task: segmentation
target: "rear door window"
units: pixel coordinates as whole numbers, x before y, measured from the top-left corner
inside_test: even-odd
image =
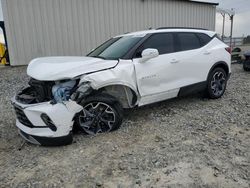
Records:
[[[179,48],[181,48],[178,50],[183,51],[197,49],[201,47],[200,41],[198,37],[197,38],[196,34],[192,33],[177,33],[177,34],[179,41],[179,46],[180,44]]]

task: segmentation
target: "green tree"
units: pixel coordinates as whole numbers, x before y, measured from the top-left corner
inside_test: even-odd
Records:
[[[250,44],[250,36],[249,35],[243,39],[243,44]]]

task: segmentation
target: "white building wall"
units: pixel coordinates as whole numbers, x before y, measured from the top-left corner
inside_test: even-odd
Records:
[[[185,1],[169,0],[2,0],[4,18],[6,26],[11,65],[22,65],[27,64],[33,58],[45,56],[72,55],[84,55],[98,45],[111,37],[122,33],[164,26],[181,26],[205,28],[215,31],[215,19],[216,9],[214,5],[203,4]]]

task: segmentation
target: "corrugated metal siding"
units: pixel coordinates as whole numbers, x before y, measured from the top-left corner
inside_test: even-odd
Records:
[[[151,28],[156,28],[162,26],[180,26],[199,27],[215,30],[215,15],[216,11],[215,7],[216,6],[182,1],[162,0],[68,0],[2,0],[4,17],[6,24],[8,42],[11,61],[11,65],[20,65],[27,64],[31,59],[44,56],[67,55],[84,55],[93,48],[107,39],[118,34]]]

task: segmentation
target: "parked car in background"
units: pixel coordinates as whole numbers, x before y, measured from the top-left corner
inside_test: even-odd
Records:
[[[243,62],[243,69],[246,71],[250,71],[250,51],[244,53],[245,59]]]
[[[132,108],[202,91],[211,99],[218,99],[224,94],[231,71],[231,59],[230,48],[217,38],[215,32],[206,30],[182,28],[161,28],[154,30],[142,31],[120,35],[112,38],[91,52],[85,57],[50,57],[34,59],[28,66],[27,72],[31,79],[27,88],[19,92],[12,100],[17,116],[16,124],[21,135],[28,141],[35,144],[48,145],[64,145],[72,142],[72,130],[74,125],[89,134],[95,134],[109,132],[118,129],[122,122],[124,108]]]
[[[236,49],[235,47],[232,51],[232,63],[242,63],[243,55],[241,48],[236,47]]]

